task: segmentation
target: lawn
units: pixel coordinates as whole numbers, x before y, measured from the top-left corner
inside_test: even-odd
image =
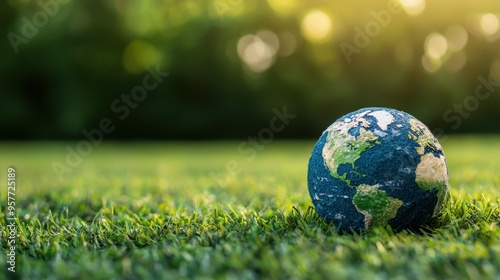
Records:
[[[443,143],[450,174],[451,198],[437,220],[433,220],[426,231],[393,233],[390,229],[377,229],[366,234],[339,234],[315,215],[308,192],[306,180],[307,164],[314,142],[272,142],[252,156],[238,153],[239,142],[127,143],[106,142],[96,148],[59,181],[52,168],[53,161],[65,163],[66,145],[75,148],[77,143],[0,143],[0,194],[2,209],[0,222],[2,278],[17,277],[25,279],[240,279],[407,279],[500,279],[500,137],[486,136],[453,136]],[[7,238],[10,232],[6,229],[7,169],[10,165],[16,168],[17,187],[16,192],[17,231],[16,246],[16,274],[7,270]]]

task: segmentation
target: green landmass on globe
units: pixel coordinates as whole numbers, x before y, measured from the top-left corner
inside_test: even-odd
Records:
[[[311,196],[319,213],[328,220],[349,225],[349,208],[345,203],[351,203],[355,210],[363,216],[362,227],[366,229],[386,225],[400,214],[399,220],[416,218],[420,224],[429,217],[420,217],[418,208],[431,206],[422,200],[433,198],[432,212],[422,215],[433,217],[439,212],[447,195],[448,185],[447,169],[444,155],[441,146],[427,127],[411,115],[391,109],[383,108],[366,108],[340,118],[327,129],[318,142],[311,158],[308,179]],[[328,173],[317,176],[311,168],[314,156],[321,157]],[[359,221],[351,219],[357,226],[350,225],[354,228],[359,227]],[[416,194],[412,200],[412,192]],[[405,208],[404,212],[399,210]]]

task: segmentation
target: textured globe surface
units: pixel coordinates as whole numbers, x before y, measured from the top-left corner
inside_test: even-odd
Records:
[[[444,153],[439,143],[426,126],[414,117],[404,112],[386,108],[364,108],[341,117],[324,131],[313,149],[308,168],[308,184],[309,192],[316,210],[320,216],[340,229],[358,231],[390,225],[395,230],[406,228],[417,228],[439,212],[448,194],[448,175]]]

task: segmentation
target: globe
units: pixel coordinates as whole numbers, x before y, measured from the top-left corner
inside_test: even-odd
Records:
[[[388,226],[397,231],[405,228],[417,229],[437,215],[445,203],[448,193],[448,170],[443,150],[438,141],[424,124],[409,114],[395,109],[371,107],[358,110],[341,117],[325,130],[314,147],[308,164],[308,189],[316,211],[326,222],[332,222],[340,231],[353,231],[358,232]]]

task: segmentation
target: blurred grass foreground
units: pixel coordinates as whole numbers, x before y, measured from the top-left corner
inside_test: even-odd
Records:
[[[141,96],[130,111],[130,117],[119,122],[111,138],[146,139],[241,138],[261,127],[270,117],[272,109],[286,107],[301,118],[283,132],[283,137],[314,137],[338,116],[361,107],[386,106],[406,111],[419,118],[438,134],[457,132],[500,132],[500,127],[495,122],[499,103],[498,84],[500,77],[499,29],[500,1],[432,1],[420,0],[335,2],[323,0],[308,1],[288,0],[208,0],[127,1],[123,0],[66,1],[58,0],[26,1],[8,0],[0,2],[0,34],[4,34],[0,49],[1,62],[0,67],[0,125],[11,132],[3,138],[20,139],[80,139],[82,129],[97,127],[100,119],[113,115],[112,104],[141,85],[148,70],[158,68],[171,74],[153,90]]]

